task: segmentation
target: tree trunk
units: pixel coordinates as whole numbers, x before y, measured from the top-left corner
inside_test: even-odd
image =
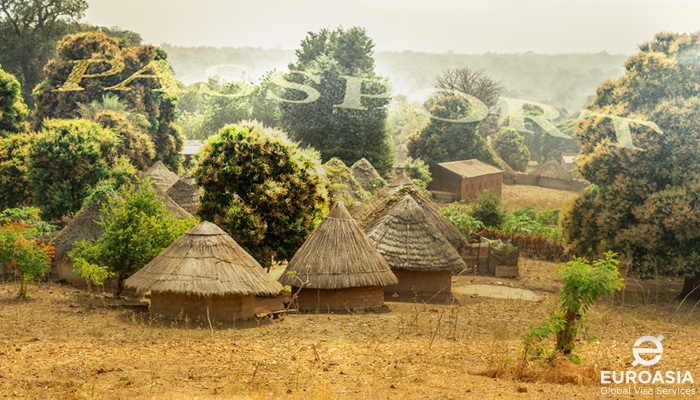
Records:
[[[564,325],[563,330],[557,333],[557,337],[556,350],[561,351],[565,356],[571,353],[574,347],[574,342],[575,338],[572,327],[574,321],[581,317],[577,314],[569,311],[564,315]]]
[[[120,295],[124,288],[124,282],[126,278],[126,275],[122,274],[119,274],[118,279],[118,284],[117,291],[113,294],[114,298],[116,298]]]
[[[700,299],[700,277],[696,277],[692,278],[688,277],[685,277],[682,291],[679,295],[679,299],[684,300],[687,295],[689,299]]]

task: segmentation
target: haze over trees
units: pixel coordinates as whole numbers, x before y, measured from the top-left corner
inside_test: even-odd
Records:
[[[387,107],[389,102],[388,83],[379,83],[380,77],[375,72],[373,53],[374,44],[363,28],[355,27],[347,30],[339,28],[332,31],[324,29],[317,33],[310,32],[301,43],[301,49],[296,51],[296,62],[290,63],[288,79],[314,88],[321,95],[315,101],[302,103],[308,94],[298,90],[288,90],[284,97],[297,103],[284,102],[280,104],[280,125],[295,139],[318,150],[324,162],[336,156],[348,166],[365,157],[380,174],[386,174],[392,167],[394,155],[387,125]],[[351,98],[355,90],[349,77],[365,79],[358,89],[362,95],[358,105],[344,107],[346,99]],[[294,71],[315,75],[318,79]]]
[[[700,137],[700,75],[697,47],[700,43],[700,34],[662,34],[640,46],[640,51],[625,63],[625,75],[618,79],[605,81],[598,86],[597,95],[587,107],[589,111],[655,122],[663,131],[663,135],[639,124],[631,124],[633,145],[645,151],[607,145],[617,141],[613,120],[603,117],[590,117],[580,122],[574,134],[581,144],[583,155],[579,162],[580,174],[593,184],[562,212],[561,222],[565,244],[570,252],[594,258],[609,250],[621,253],[634,273],[646,278],[657,275],[679,275],[687,277],[683,295],[688,294],[700,276],[700,231],[696,228],[700,223],[700,164],[697,147]]]

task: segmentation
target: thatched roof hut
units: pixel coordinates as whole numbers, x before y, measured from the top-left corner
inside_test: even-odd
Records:
[[[290,261],[285,272],[279,279],[280,283],[298,288],[306,281],[298,297],[300,308],[306,310],[337,310],[380,307],[384,304],[383,287],[396,284],[397,280],[385,261],[352,218],[342,202],[337,202],[328,215],[314,231]]]
[[[360,226],[363,231],[367,233],[371,232],[383,216],[387,214],[390,210],[406,196],[409,195],[417,202],[426,213],[429,219],[435,226],[445,239],[459,252],[464,239],[464,237],[457,227],[452,224],[444,215],[440,207],[429,198],[424,195],[417,186],[407,186],[401,187],[392,193],[360,221]]]
[[[167,209],[175,214],[177,218],[183,220],[189,218],[194,218],[191,214],[178,205],[172,198],[151,181],[151,188],[166,206]],[[151,178],[140,172],[138,172],[133,176],[131,178],[129,182],[124,185],[132,185],[136,191],[140,191],[144,181]]]
[[[186,211],[193,214],[197,211],[200,196],[203,194],[203,190],[197,186],[196,181],[188,174],[181,176],[175,184],[166,191],[166,194],[172,198],[176,203]]]
[[[381,218],[368,235],[369,239],[384,257],[400,281],[396,288],[389,288],[388,292],[425,294],[434,295],[438,293],[445,295],[450,293],[452,271],[461,271],[466,267],[459,254],[439,232],[426,211],[411,196],[407,195],[393,207]]]
[[[417,187],[412,181],[406,171],[402,169],[401,171],[395,179],[387,185],[382,188],[371,197],[359,206],[354,208],[351,213],[356,220],[360,221],[384,200],[390,195],[402,187],[407,186]]]
[[[162,161],[158,161],[150,167],[145,173],[146,176],[151,178],[152,181],[155,187],[156,186],[164,192],[166,191],[178,181],[178,176],[172,172],[164,165]]]
[[[125,281],[125,285],[140,291],[151,291],[151,312],[175,318],[182,312],[192,318],[207,316],[207,307],[210,318],[221,320],[245,319],[253,316],[255,295],[278,295],[283,287],[267,274],[256,260],[246,252],[228,235],[216,225],[205,221],[194,227],[177,239],[159,255],[139,271]]]
[[[329,189],[329,198],[330,202],[341,201],[345,203],[350,207],[360,204],[370,196],[355,179],[350,170],[339,158],[333,158],[323,165],[323,169],[330,182]]]
[[[57,235],[53,242],[55,245],[55,255],[57,263],[58,280],[64,280],[75,282],[81,282],[84,280],[73,273],[73,264],[67,254],[74,249],[75,244],[83,240],[97,240],[103,235],[104,230],[99,224],[103,219],[103,211],[109,202],[110,198],[117,195],[114,193],[108,193],[107,196],[95,198],[85,204],[66,227]]]
[[[544,187],[563,190],[566,189],[573,180],[570,173],[560,165],[561,164],[554,160],[550,160],[530,172],[531,177],[532,176],[538,177],[538,185]]]
[[[369,161],[364,158],[359,160],[350,168],[352,175],[361,186],[365,190],[372,194],[386,185],[386,183]]]

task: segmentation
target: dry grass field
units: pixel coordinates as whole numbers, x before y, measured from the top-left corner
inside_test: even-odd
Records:
[[[502,279],[468,276],[455,277],[453,287],[458,290],[473,284],[530,289],[541,298],[537,301],[510,300],[475,296],[460,296],[460,303],[389,302],[385,313],[362,313],[289,315],[281,320],[259,319],[235,326],[199,321],[167,322],[150,315],[122,309],[104,308],[98,300],[94,309],[84,307],[84,289],[47,282],[29,287],[29,299],[18,301],[14,283],[0,284],[0,397],[38,399],[366,399],[621,398],[601,395],[598,370],[643,370],[649,367],[631,367],[633,341],[644,335],[665,335],[663,360],[653,368],[664,371],[689,370],[697,380],[700,376],[700,344],[699,313],[692,302],[681,303],[675,299],[682,282],[670,279],[642,282],[628,281],[626,291],[596,303],[590,319],[591,333],[600,336],[596,342],[581,342],[578,353],[586,359],[581,367],[562,363],[552,370],[532,363],[529,382],[512,379],[520,358],[520,337],[529,324],[539,322],[554,305],[559,284],[553,275],[556,264],[522,259],[519,279]]]
[[[510,211],[523,208],[531,204],[537,212],[547,209],[561,208],[569,201],[577,196],[575,192],[544,188],[536,186],[520,185],[503,185],[502,190],[502,198],[507,207],[507,211]]]

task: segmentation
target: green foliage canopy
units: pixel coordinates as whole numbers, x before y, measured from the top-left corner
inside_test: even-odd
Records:
[[[530,158],[530,152],[524,145],[522,136],[512,129],[503,129],[493,138],[492,147],[498,156],[516,171],[524,172],[527,168]]]
[[[262,266],[270,266],[272,257],[278,260],[290,259],[314,228],[314,222],[322,217],[326,199],[325,183],[318,156],[314,151],[300,149],[289,140],[283,132],[249,122],[224,127],[218,134],[210,139],[200,151],[200,163],[192,175],[204,192],[200,200],[199,216],[218,225],[252,255]]]

